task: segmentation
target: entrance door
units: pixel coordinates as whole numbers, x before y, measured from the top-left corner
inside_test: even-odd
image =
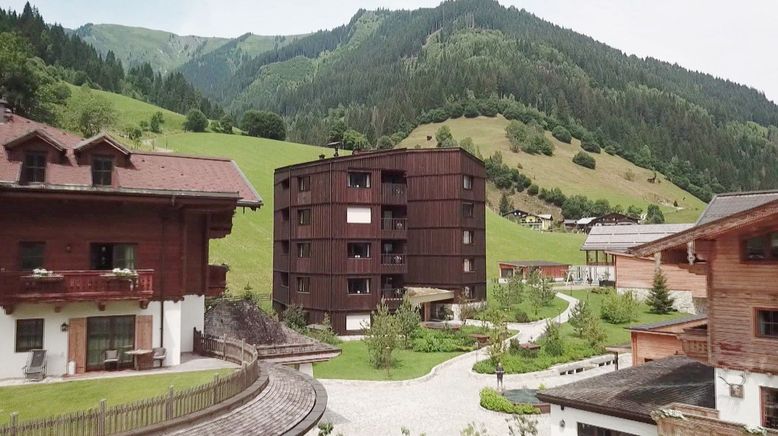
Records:
[[[100,370],[104,368],[104,350],[117,350],[119,354],[119,367],[131,366],[132,358],[123,352],[134,349],[135,337],[135,315],[123,316],[91,317],[87,319],[87,370]]]

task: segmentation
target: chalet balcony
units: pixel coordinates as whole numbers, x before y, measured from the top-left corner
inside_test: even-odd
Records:
[[[153,270],[136,270],[137,276],[127,277],[114,274],[109,271],[85,270],[68,270],[66,271],[52,271],[45,275],[34,275],[29,271],[0,272],[0,303],[8,313],[12,312],[14,305],[24,303],[59,303],[92,301],[100,303],[107,301],[136,300],[145,305],[152,297],[154,292],[153,285]]]
[[[208,265],[208,283],[207,296],[213,297],[217,297],[222,295],[226,289],[227,283],[227,277],[228,267],[224,265]]]
[[[709,360],[708,335],[707,326],[685,329],[679,336],[684,353],[689,357],[707,364]]]
[[[407,256],[403,253],[387,253],[381,255],[381,263],[382,273],[387,274],[407,273]]]
[[[407,238],[407,218],[383,218],[381,221],[382,237],[385,239],[403,239]]]
[[[402,288],[398,288],[384,287],[381,291],[381,296],[390,310],[396,310],[399,306],[403,299],[405,291],[406,290]]]
[[[382,203],[388,205],[403,205],[407,203],[407,184],[403,183],[382,183]]]

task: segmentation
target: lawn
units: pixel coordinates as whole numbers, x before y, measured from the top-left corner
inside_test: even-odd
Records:
[[[342,350],[342,354],[331,361],[314,364],[314,377],[324,379],[377,380],[405,380],[420,377],[430,372],[433,367],[445,361],[464,353],[460,352],[415,352],[411,350],[396,350],[393,354],[396,360],[395,367],[391,369],[388,376],[386,370],[373,368],[368,362],[367,347],[362,340],[342,342],[339,346]]]
[[[20,420],[26,420],[57,415],[96,407],[101,399],[106,399],[108,407],[163,394],[171,385],[178,390],[206,383],[212,380],[216,374],[229,374],[231,369],[173,373],[153,375],[140,375],[103,379],[36,384],[0,388],[0,424],[7,423],[11,412],[18,411]]]

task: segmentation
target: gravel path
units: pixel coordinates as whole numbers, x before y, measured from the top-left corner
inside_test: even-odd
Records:
[[[389,382],[320,379],[329,396],[328,406],[322,421],[334,423],[334,434],[353,435],[400,435],[401,427],[407,427],[413,435],[423,433],[430,436],[443,435],[458,435],[469,423],[476,422],[479,429],[482,425],[490,435],[507,435],[506,415],[485,410],[479,406],[479,391],[486,386],[496,387],[495,375],[476,374],[470,370],[475,362],[487,358],[486,351],[474,351],[457,357],[439,365],[430,374],[414,380]],[[611,371],[613,366],[595,368],[578,374],[564,376],[554,375],[547,371],[537,373],[505,375],[505,389],[526,387],[535,388],[542,384],[551,387]],[[545,328],[545,321],[524,324],[510,323],[509,328],[519,330],[518,338],[523,342],[536,338],[542,334]],[[557,296],[571,303],[565,311],[556,318],[559,322],[566,322],[576,299],[559,292]],[[548,415],[539,415],[539,435],[549,434]],[[626,366],[632,357],[624,354],[622,362]],[[317,434],[313,430],[309,435]]]

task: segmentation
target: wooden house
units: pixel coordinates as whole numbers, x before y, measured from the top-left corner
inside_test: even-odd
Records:
[[[687,317],[666,321],[630,326],[632,365],[636,366],[653,361],[676,355],[683,355],[684,353],[680,337],[686,329],[697,328],[707,324],[707,317],[703,315],[691,315]]]
[[[518,260],[514,261],[499,261],[500,276],[499,283],[507,283],[513,277],[517,275],[522,277],[522,279],[526,279],[529,274],[536,271],[543,277],[555,281],[564,281],[566,277],[571,265],[562,263],[548,261],[534,260]]]
[[[0,341],[0,378],[19,377],[29,350],[47,349],[49,374],[63,375],[72,361],[76,373],[102,368],[106,350],[118,350],[120,365],[129,364],[133,356],[124,353],[136,349],[167,348],[165,365],[178,365],[181,353],[192,350],[193,328],[202,330],[205,295],[219,295],[225,290],[227,267],[208,264],[209,240],[230,234],[233,215],[237,207],[259,208],[263,202],[232,160],[132,151],[110,136],[100,134],[88,140],[18,116],[4,117],[0,126],[0,247],[0,305],[5,310],[0,317],[0,328],[5,333]]]
[[[550,230],[553,224],[553,219],[551,214],[535,214],[518,209],[514,209],[514,210],[502,215],[505,217],[523,226],[535,230],[546,231]]]
[[[273,304],[280,311],[291,305],[302,305],[310,323],[319,323],[327,313],[336,331],[342,334],[357,334],[370,322],[370,314],[383,298],[392,309],[399,304],[406,289],[412,289],[415,301],[424,305],[424,318],[436,318],[441,309],[461,299],[483,301],[486,296],[485,225],[485,170],[482,162],[462,149],[399,149],[326,159],[280,168],[275,171],[275,200]]]

